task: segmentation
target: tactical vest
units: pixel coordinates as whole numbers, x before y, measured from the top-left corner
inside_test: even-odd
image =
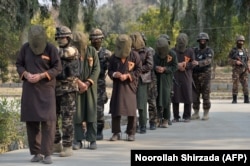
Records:
[[[80,61],[78,52],[76,48],[72,47],[69,47],[65,48],[60,48],[59,51],[59,56],[61,57],[62,69],[63,69],[61,73],[57,76],[57,80],[65,80],[69,77],[79,77],[80,73]]]
[[[78,88],[77,83],[75,78],[80,76],[80,63],[79,54],[76,48],[72,47],[68,47],[66,48],[60,48],[59,51],[59,56],[61,57],[62,71],[56,78],[57,79],[56,88],[56,95],[58,96],[62,95],[67,92],[71,92],[78,91]]]
[[[247,49],[243,48],[242,51],[240,51],[235,47],[232,49],[231,58],[235,60],[239,60],[240,59],[243,63],[247,64],[248,62],[248,53]]]
[[[195,59],[196,61],[200,61],[205,59],[209,57],[210,58],[214,58],[212,57],[213,55],[211,49],[212,48],[207,47],[204,49],[206,50],[201,53],[200,49],[197,47],[195,47],[194,50],[195,55]],[[194,67],[193,72],[204,72],[208,70],[210,67],[211,69],[211,62],[209,65],[201,67],[197,66]]]

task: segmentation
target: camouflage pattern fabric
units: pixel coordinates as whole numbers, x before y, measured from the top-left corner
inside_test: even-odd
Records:
[[[238,94],[238,90],[239,82],[241,83],[243,89],[243,93],[244,95],[248,95],[249,94],[248,87],[248,72],[245,72],[245,68],[241,66],[234,66],[233,70],[232,71],[232,78],[233,84],[232,93],[233,95],[237,95]]]
[[[71,92],[73,93],[66,93],[63,95],[56,98],[56,106],[57,119],[56,130],[55,139],[54,143],[58,143],[62,140],[63,147],[68,147],[72,146],[72,142],[74,138],[73,116],[76,109],[76,92]],[[62,131],[61,131],[60,132],[59,123],[60,119],[61,119],[62,125],[61,127]],[[62,132],[62,136],[61,137],[61,132]]]
[[[193,73],[193,78],[195,86],[195,92],[193,96],[193,109],[195,110],[199,110],[200,108],[200,95],[202,95],[203,103],[203,109],[205,110],[209,110],[211,106],[210,98],[210,94],[211,76],[211,68],[210,68],[204,72],[201,72]]]
[[[156,124],[158,121],[158,117],[156,104],[157,92],[157,82],[156,77],[154,73],[155,72],[151,72],[152,76],[152,82],[148,84],[148,105],[149,119],[149,123],[152,124]]]
[[[108,50],[104,48],[101,48],[99,52],[98,50],[98,55],[100,63],[101,70],[100,73],[97,84],[98,85],[97,90],[97,119],[98,125],[99,123],[103,125],[104,125],[104,104],[107,103],[108,99],[108,97],[106,91],[106,82],[105,77],[106,79],[106,74],[108,67],[109,61],[108,61],[111,55],[111,52]]]
[[[63,69],[63,71],[57,76],[56,89],[56,96],[59,96],[69,92],[74,92],[78,91],[78,85],[76,81],[77,75],[79,75],[80,71],[78,70],[80,70],[79,56],[78,50],[74,47],[69,47],[65,48],[59,48],[59,56],[61,57],[61,61]]]

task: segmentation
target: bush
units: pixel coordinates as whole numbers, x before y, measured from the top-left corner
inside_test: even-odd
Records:
[[[23,146],[23,144],[25,137],[25,128],[24,124],[20,122],[20,99],[12,98],[14,99],[4,97],[0,98],[0,154],[4,152],[16,149],[19,149],[21,143]]]

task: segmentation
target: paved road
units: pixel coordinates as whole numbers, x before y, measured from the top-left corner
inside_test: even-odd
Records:
[[[106,129],[104,133],[105,140],[97,142],[98,146],[97,150],[82,149],[75,151],[73,156],[65,158],[61,158],[56,154],[53,155],[53,166],[84,166],[82,165],[90,166],[130,166],[130,155],[131,149],[143,149],[176,150],[203,149],[250,149],[250,104],[245,104],[241,103],[235,104],[231,104],[231,100],[213,100],[209,121],[194,120],[189,123],[175,123],[167,129],[158,128],[157,130],[152,131],[148,130],[146,134],[136,134],[136,141],[130,142],[125,141],[126,135],[122,135],[123,140],[112,142],[108,141],[111,135],[112,135],[110,129]],[[30,163],[29,161],[31,157],[27,148],[6,153],[0,155],[0,166],[39,166],[43,163]],[[180,111],[182,114],[183,105],[181,105]],[[123,126],[123,131],[125,130],[125,126]],[[106,111],[108,110],[106,105]]]

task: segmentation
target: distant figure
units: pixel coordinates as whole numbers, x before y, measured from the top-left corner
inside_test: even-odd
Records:
[[[42,26],[38,25],[33,25],[28,32],[28,42],[23,45],[20,50],[19,54],[17,58],[16,65],[17,71],[20,77],[23,81],[23,87],[21,101],[21,121],[26,122],[28,141],[30,153],[35,156],[31,160],[31,162],[39,162],[41,161],[46,164],[51,164],[52,162],[51,156],[53,152],[53,146],[55,134],[56,124],[56,102],[55,91],[56,81],[55,77],[61,72],[62,68],[60,59],[57,48],[52,44],[47,42],[46,32]]]
[[[232,48],[232,49],[229,54],[228,59],[229,57],[229,62],[232,66],[232,82],[233,80],[232,95],[233,99],[232,103],[237,103],[238,87],[239,81],[241,84],[243,89],[244,99],[244,103],[249,103],[249,99],[248,82],[248,73],[250,70],[249,65],[248,67],[249,57],[248,51],[247,49],[243,47],[245,41],[245,37],[241,35],[240,35],[236,37],[236,47]]]
[[[211,48],[207,46],[209,41],[209,37],[207,33],[202,32],[198,35],[197,42],[199,43],[199,47],[194,48],[195,58],[195,59],[192,63],[194,67],[193,70],[193,78],[194,82],[193,91],[193,105],[194,115],[193,113],[191,119],[198,119],[200,118],[199,114],[200,104],[200,95],[202,95],[203,103],[203,107],[204,113],[202,119],[203,120],[208,120],[209,118],[208,114],[211,107],[210,95],[211,89],[210,91],[211,81],[211,71],[212,73],[211,66],[212,60],[214,56],[214,52]]]
[[[128,116],[128,122],[126,132],[128,134],[127,141],[135,141],[136,119],[136,111],[137,107],[136,102],[136,94],[138,82],[139,77],[141,73],[141,61],[140,57],[137,52],[131,50],[132,42],[130,36],[123,34],[117,37],[116,41],[116,45],[114,54],[110,57],[110,64],[108,69],[108,73],[109,77],[113,80],[113,87],[111,99],[110,104],[110,111],[112,119],[112,131],[113,135],[110,139],[110,141],[115,141],[120,139],[121,125],[120,127],[121,116]]]

